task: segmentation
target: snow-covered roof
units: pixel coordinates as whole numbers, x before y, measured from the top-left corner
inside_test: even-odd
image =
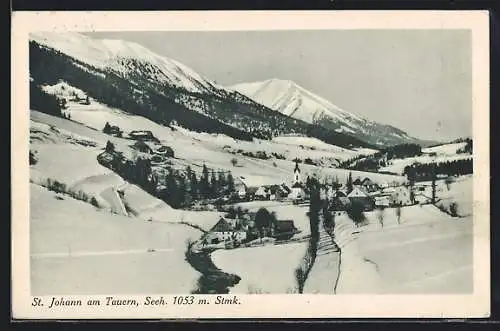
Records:
[[[214,226],[211,231],[214,232],[229,232],[233,230],[233,227],[223,218],[221,218]]]
[[[346,196],[350,198],[355,197],[367,197],[369,196],[367,192],[365,192],[365,190],[358,186],[354,186],[352,191]]]

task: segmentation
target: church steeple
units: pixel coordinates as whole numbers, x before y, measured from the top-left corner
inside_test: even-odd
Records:
[[[296,161],[296,164],[294,170],[294,184],[299,183],[301,182],[300,177],[300,171],[301,173],[298,163],[298,161]]]
[[[294,169],[294,173],[299,172],[300,174],[300,169],[298,163],[298,161],[296,161],[295,168]]]

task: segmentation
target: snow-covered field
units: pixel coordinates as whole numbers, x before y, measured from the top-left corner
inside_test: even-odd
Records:
[[[341,264],[336,294],[359,293],[369,294],[374,293],[401,294],[410,293],[424,294],[429,293],[472,293],[472,218],[454,218],[439,211],[433,206],[403,207],[401,226],[394,217],[385,217],[383,229],[373,218],[369,217],[371,224],[365,228],[356,229],[348,219],[337,219],[336,241],[341,248]]]
[[[457,215],[462,216],[469,216],[473,214],[473,176],[471,175],[456,177],[453,182],[449,184],[449,189],[443,180],[436,181],[436,197],[440,200],[437,205],[441,205],[448,210],[452,203],[456,203],[457,207]],[[424,187],[423,194],[428,197],[432,196],[431,182],[422,182],[417,184]]]
[[[226,272],[232,273],[241,277],[241,280],[235,287],[231,288],[230,293],[248,294],[257,293],[265,293],[280,294],[291,293],[295,290],[297,285],[295,280],[294,271],[299,265],[303,257],[306,250],[307,242],[278,245],[271,244],[259,247],[234,249],[230,250],[217,250],[212,254],[212,258],[215,265]]]
[[[434,156],[426,155],[419,156],[402,159],[395,159],[391,160],[387,166],[380,168],[380,171],[385,171],[398,174],[403,174],[405,167],[411,165],[415,163],[425,164],[434,163],[448,162],[467,159],[471,159],[473,157],[468,154],[464,154],[448,155],[438,155]]]
[[[116,215],[98,209],[87,203],[73,199],[68,196],[51,192],[35,184],[30,184],[30,215],[31,284],[33,295],[54,294],[161,293],[188,293],[192,288],[199,275],[184,259],[185,243],[186,238],[197,239],[202,233],[188,226],[153,222],[145,222],[138,219]]]
[[[471,159],[473,155],[456,153],[467,144],[464,142],[462,143],[458,143],[446,144],[422,149],[423,155],[409,158],[391,160],[387,166],[380,168],[380,171],[385,171],[399,174],[403,174],[404,168],[409,165],[416,163],[426,164],[431,163],[447,162],[466,159]]]
[[[459,142],[461,143],[457,143],[445,144],[441,145],[422,149],[422,152],[427,153],[435,153],[438,155],[456,155],[458,150],[462,149],[466,146],[466,142]]]

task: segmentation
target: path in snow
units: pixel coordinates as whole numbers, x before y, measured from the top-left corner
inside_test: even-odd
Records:
[[[317,254],[314,264],[309,274],[304,286],[303,293],[326,294],[334,294],[335,283],[338,276],[339,253],[336,248],[331,237],[328,234],[323,227],[321,227],[319,240]]]

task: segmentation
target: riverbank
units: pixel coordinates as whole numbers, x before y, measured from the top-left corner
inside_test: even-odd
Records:
[[[237,275],[224,272],[215,266],[210,255],[217,249],[209,248],[198,250],[193,249],[196,244],[194,243],[189,243],[186,252],[186,261],[197,271],[201,274],[196,283],[196,287],[192,291],[193,294],[228,294],[231,288],[240,282],[241,278]]]

